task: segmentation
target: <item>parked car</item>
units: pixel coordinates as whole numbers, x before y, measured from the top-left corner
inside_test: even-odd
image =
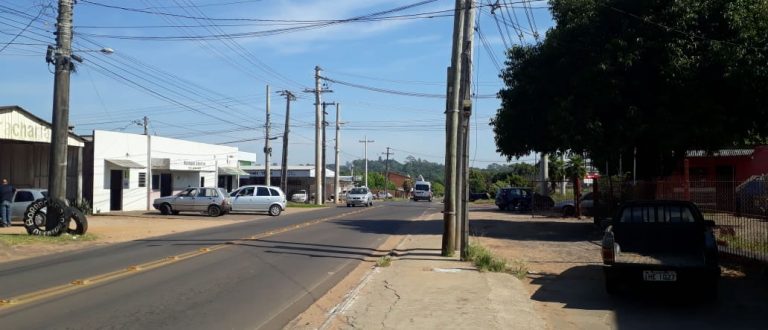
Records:
[[[768,177],[762,175],[758,176],[753,176],[744,182],[736,186],[734,196],[734,210],[737,216],[745,216],[759,218],[764,218],[768,216]]]
[[[44,198],[48,196],[47,189],[37,188],[17,188],[14,194],[13,199],[13,203],[11,209],[11,221],[23,221],[24,213],[29,205],[34,201],[38,199]]]
[[[230,194],[232,206],[232,211],[237,212],[266,212],[272,216],[279,216],[286,206],[286,199],[285,195],[280,188],[272,186],[254,185],[250,185],[241,187]]]
[[[347,193],[346,202],[347,207],[355,206],[359,205],[366,206],[373,206],[373,195],[367,187],[357,187],[352,189]]]
[[[575,215],[575,205],[573,199],[568,199],[555,204],[553,209],[560,212],[564,217],[571,217]],[[593,199],[593,194],[594,193],[590,192],[583,195],[580,199],[579,204],[583,215],[592,215],[593,213],[594,202]]]
[[[301,190],[294,192],[291,196],[291,201],[301,203],[303,203],[307,201],[307,194],[306,190]]]
[[[602,242],[602,256],[604,265],[605,286],[608,293],[614,293],[621,285],[641,283],[662,286],[668,285],[689,284],[697,291],[711,297],[716,296],[720,274],[717,245],[712,229],[716,224],[710,220],[705,220],[695,204],[685,201],[646,201],[642,202],[629,202],[622,205],[605,232]]]
[[[496,194],[495,203],[500,210],[523,211],[531,210],[532,207],[539,210],[544,209],[550,209],[554,206],[554,202],[551,197],[535,193],[529,188],[508,187],[506,188],[500,188]]]
[[[179,214],[179,212],[202,212],[214,217],[228,213],[231,209],[230,199],[226,192],[221,188],[199,187],[192,187],[187,188],[175,195],[158,198],[153,201],[153,207],[158,210],[164,215],[174,214]]]
[[[392,194],[388,192],[380,191],[374,197],[377,199],[389,199],[393,198],[393,196]]]

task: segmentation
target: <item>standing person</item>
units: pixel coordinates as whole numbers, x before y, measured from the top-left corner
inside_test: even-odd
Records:
[[[2,216],[2,227],[11,227],[11,213],[12,201],[15,189],[12,185],[9,184],[7,178],[2,178],[2,184],[0,184],[0,200],[2,201],[2,205],[0,207],[0,213]]]

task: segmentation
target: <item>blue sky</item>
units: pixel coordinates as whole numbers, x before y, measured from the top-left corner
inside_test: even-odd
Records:
[[[263,161],[266,85],[271,87],[272,136],[282,135],[285,118],[285,99],[274,92],[288,89],[299,97],[292,103],[289,164],[305,164],[314,162],[314,96],[303,91],[314,86],[314,66],[321,66],[324,76],[343,82],[401,92],[438,95],[445,93],[446,68],[450,63],[454,0],[419,1],[379,0],[130,0],[79,0],[74,10],[75,35],[73,49],[86,60],[71,77],[70,123],[78,134],[89,135],[93,129],[119,130],[141,134],[143,127],[131,122],[149,116],[151,134],[211,143],[241,142],[227,144],[256,154],[259,162]],[[341,164],[363,157],[363,137],[376,141],[368,147],[368,158],[376,158],[391,146],[395,159],[402,162],[408,155],[438,163],[444,163],[445,99],[382,93],[329,82],[332,93],[323,94],[323,101],[341,103]],[[46,44],[54,44],[53,34],[57,0],[0,0],[0,58],[0,105],[19,105],[45,120],[51,120],[53,76],[44,59]],[[543,36],[553,23],[544,1],[530,1],[530,21],[521,1],[498,1],[510,7],[495,10],[498,26],[488,5],[478,12],[480,30],[487,45],[476,34],[474,73],[475,94],[494,95],[502,86],[492,57],[503,67],[505,45],[521,43],[514,28],[503,21],[520,23],[524,43],[533,42],[532,30]],[[471,166],[484,168],[491,163],[507,163],[496,151],[489,121],[499,106],[497,98],[478,99],[472,119]],[[364,16],[415,4],[420,4],[404,10],[378,15],[377,19],[318,26],[328,21]],[[280,162],[282,141],[272,141],[272,162]],[[333,124],[328,128],[328,163],[333,163]],[[103,47],[113,48],[112,56],[94,52]],[[335,120],[334,107],[329,107],[328,121]],[[264,33],[285,28],[283,33]],[[519,160],[533,162],[533,156]]]

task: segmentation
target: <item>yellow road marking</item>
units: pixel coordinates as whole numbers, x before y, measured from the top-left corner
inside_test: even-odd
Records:
[[[134,275],[196,257],[237,244],[237,241],[255,240],[287,232],[351,215],[361,213],[372,208],[367,208],[362,210],[345,213],[327,218],[323,218],[306,222],[296,225],[292,225],[272,230],[235,241],[230,241],[223,243],[202,248],[178,255],[171,256],[147,262],[142,264],[129,266],[125,268],[83,279],[78,279],[62,285],[36,291],[5,299],[0,299],[0,310],[6,309],[12,307],[30,303],[52,297],[83,288],[87,286],[114,280]]]

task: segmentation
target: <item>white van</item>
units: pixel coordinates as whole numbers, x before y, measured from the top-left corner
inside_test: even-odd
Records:
[[[414,185],[412,197],[413,201],[426,200],[430,202],[432,201],[432,196],[433,196],[431,188],[431,183],[427,181],[416,181]]]

